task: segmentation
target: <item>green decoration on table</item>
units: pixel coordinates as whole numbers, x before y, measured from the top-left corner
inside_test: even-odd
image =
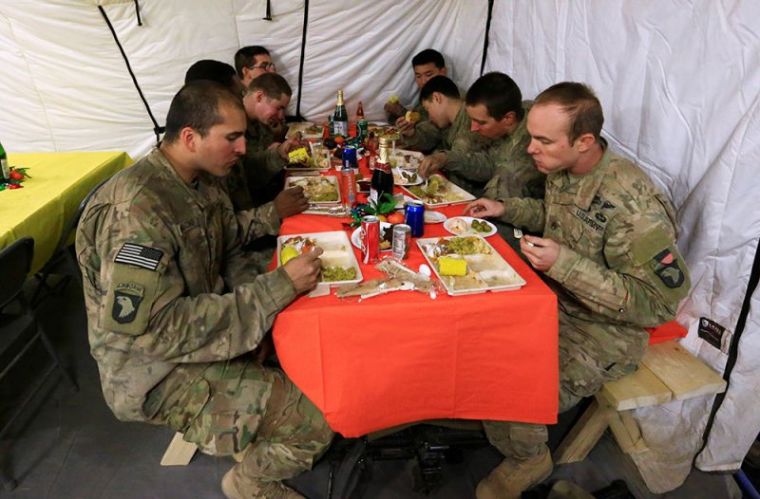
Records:
[[[7,189],[17,189],[23,187],[22,183],[27,179],[32,177],[28,173],[29,168],[25,168],[11,167],[9,171],[8,179],[0,183],[0,191]]]
[[[351,216],[353,220],[350,224],[351,227],[357,227],[361,225],[362,218],[367,215],[385,215],[391,213],[395,210],[396,202],[393,196],[385,192],[378,202],[370,201],[369,203],[359,204],[351,210]]]

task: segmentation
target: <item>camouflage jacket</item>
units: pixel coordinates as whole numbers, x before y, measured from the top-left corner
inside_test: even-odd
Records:
[[[224,178],[224,183],[232,203],[241,232],[243,247],[245,247],[253,241],[266,235],[278,235],[281,221],[273,201],[257,206],[252,197],[244,167],[242,163],[238,161],[228,176]]]
[[[283,169],[286,163],[275,149],[268,149],[274,142],[274,134],[270,128],[256,120],[249,120],[246,132],[246,153],[243,160],[244,170],[248,179],[249,185],[262,185],[269,181],[272,177]]]
[[[435,149],[440,145],[442,138],[442,131],[430,121],[427,112],[420,103],[413,109],[420,114],[420,120],[415,126],[415,133],[410,137],[403,136],[402,147],[411,150],[419,151],[425,153],[429,153]],[[391,123],[395,123],[394,119]]]
[[[455,151],[455,154],[480,153],[488,149],[493,143],[493,141],[484,137],[477,133],[471,131],[471,120],[463,103],[452,124],[449,128],[442,130],[441,136],[440,151],[444,152]],[[478,197],[482,196],[485,182],[472,180],[460,172],[451,171],[447,171],[448,178],[457,185],[469,192]]]
[[[477,133],[471,131],[471,120],[467,112],[463,102],[451,126],[442,131],[439,150],[446,151],[479,152],[487,149],[493,142]]]
[[[558,259],[546,273],[558,294],[561,312],[585,338],[592,337],[597,350],[616,349],[622,356],[626,350],[640,356],[646,344],[645,327],[655,326],[672,319],[680,301],[688,292],[690,284],[687,268],[676,246],[676,223],[675,210],[667,198],[637,166],[607,150],[592,171],[582,176],[573,176],[564,170],[547,176],[545,199],[502,199],[506,209],[502,221],[543,233],[543,237],[556,241],[561,247]],[[610,332],[614,333],[615,341],[611,343]]]
[[[524,116],[516,130],[511,134],[495,140],[485,151],[453,149],[447,153],[447,160],[443,171],[454,173],[473,182],[487,182],[484,195],[491,198],[504,197],[522,197],[543,198],[545,177],[535,168],[532,158],[526,151],[530,138],[526,128],[527,120]],[[526,115],[530,106],[525,104],[524,108]]]
[[[116,175],[97,192],[83,213],[76,237],[77,256],[82,271],[91,352],[98,364],[105,401],[119,419],[143,421],[151,418],[144,410],[146,395],[182,364],[224,361],[255,349],[279,311],[296,297],[293,284],[283,269],[256,276],[248,259],[241,251],[238,229],[231,204],[218,179],[202,175],[192,187],[181,180],[160,150],[156,149],[133,166]]]

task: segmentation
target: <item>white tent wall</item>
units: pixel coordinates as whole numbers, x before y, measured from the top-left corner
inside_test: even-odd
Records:
[[[138,25],[134,1],[119,0],[64,1],[60,0],[0,2],[0,60],[8,70],[0,81],[0,93],[3,97],[4,118],[0,122],[0,138],[8,151],[123,150],[140,158],[155,143],[154,128],[116,44],[98,8],[99,3],[112,24],[146,100],[158,124],[162,126],[172,97],[181,86],[186,69],[198,59],[215,59],[232,64],[235,51],[241,46],[255,44],[268,46],[279,71],[295,90],[288,114],[296,114],[305,0],[271,0],[272,21],[265,21],[266,0],[143,0],[139,2],[142,25]],[[311,0],[309,6],[304,84],[300,112],[305,118],[323,121],[335,102],[335,90],[344,87],[351,114],[362,99],[369,119],[384,119],[382,107],[389,94],[398,94],[405,103],[412,104],[417,92],[412,79],[411,57],[422,48],[435,47],[445,54],[450,72],[463,87],[470,84],[480,74],[488,1],[422,0],[411,2],[358,2],[346,0]]]
[[[398,95],[406,106],[414,106],[418,91],[412,77],[411,59],[420,50],[433,47],[442,53],[446,59],[448,75],[465,89],[479,76],[485,32],[488,4],[486,0],[469,1],[449,0],[420,0],[413,2],[360,2],[343,0],[338,2],[310,2],[305,59],[303,97],[301,107],[302,114],[310,119],[323,121],[334,107],[334,90],[344,88],[349,113],[353,113],[358,101],[362,100],[368,120],[384,120],[383,104],[392,95]]]
[[[512,75],[528,99],[555,82],[566,80],[586,81],[596,90],[605,110],[605,133],[614,149],[636,160],[660,186],[670,194],[679,211],[681,233],[679,243],[691,270],[692,292],[679,311],[678,320],[690,329],[684,345],[721,373],[725,369],[732,338],[745,297],[760,233],[760,212],[755,205],[760,183],[756,168],[760,161],[760,3],[736,0],[660,1],[621,0],[612,2],[598,0],[495,3],[486,70],[500,70]],[[716,415],[705,449],[695,462],[703,470],[737,470],[760,428],[758,401],[760,338],[759,296],[755,293],[739,346],[726,397]],[[638,411],[637,416],[652,451],[638,464],[653,491],[667,491],[682,483],[700,447],[714,398],[707,397]],[[722,348],[715,348],[697,335],[700,317],[710,318],[726,328]]]
[[[594,0],[523,2],[495,0],[486,68],[512,74],[528,99],[554,82],[570,79],[588,82],[596,89],[606,111],[605,133],[613,148],[634,159],[672,196],[681,217],[681,246],[691,270],[693,291],[679,312],[679,320],[690,328],[684,344],[722,373],[748,285],[760,233],[760,212],[753,204],[760,181],[755,173],[760,160],[760,4],[750,0]],[[266,0],[140,0],[141,26],[137,23],[134,1],[10,0],[0,2],[0,94],[4,110],[0,125],[0,139],[8,151],[123,150],[138,158],[155,143],[153,126],[97,5],[101,3],[127,55],[137,79],[158,123],[162,126],[171,97],[181,85],[186,68],[197,59],[212,58],[231,63],[234,52],[242,45],[261,44],[270,48],[279,71],[290,82],[297,97],[305,0],[271,0],[273,21],[264,21]],[[334,103],[335,89],[345,89],[351,114],[360,98],[371,120],[382,118],[382,104],[391,93],[409,105],[416,95],[409,58],[421,48],[436,47],[446,56],[451,77],[464,89],[479,75],[488,0],[419,0],[415,2],[312,0],[310,4],[300,113],[308,119],[323,120]],[[756,293],[742,334],[726,397],[718,410],[704,450],[697,458],[696,465],[705,470],[736,470],[760,427],[756,386],[760,383],[760,368],[754,359],[760,352],[760,318]],[[637,412],[645,435],[658,454],[650,456],[668,475],[661,488],[680,483],[699,447],[713,400],[705,398]],[[700,316],[709,318],[726,327],[722,348],[713,347],[696,335]]]

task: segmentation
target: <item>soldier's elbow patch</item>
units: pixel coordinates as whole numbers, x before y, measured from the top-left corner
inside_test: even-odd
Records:
[[[666,287],[673,289],[677,289],[681,287],[685,280],[685,275],[679,264],[679,259],[669,247],[655,255],[652,261],[652,267],[655,273]]]
[[[158,283],[159,272],[126,265],[116,264],[113,268],[111,283],[106,296],[106,309],[104,313],[104,328],[113,332],[136,336],[142,335],[146,330],[150,317],[150,313],[156,294]]]
[[[674,244],[673,238],[662,227],[656,227],[632,241],[631,246],[632,259],[636,265],[647,265],[663,285],[670,289],[680,289],[686,280],[685,268],[683,261]]]

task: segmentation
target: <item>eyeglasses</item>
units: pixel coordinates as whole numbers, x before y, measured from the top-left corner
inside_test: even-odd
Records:
[[[257,65],[254,65],[250,67],[253,69],[260,69],[266,71],[274,71],[275,69],[275,64],[271,62],[264,62]]]

